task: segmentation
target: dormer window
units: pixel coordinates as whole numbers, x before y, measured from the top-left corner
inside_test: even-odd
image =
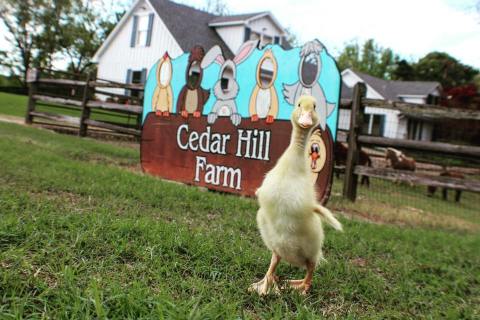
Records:
[[[144,14],[134,15],[133,18],[131,36],[130,43],[130,47],[149,47],[151,43],[152,35],[153,24],[154,14],[150,13],[151,14]]]
[[[137,37],[137,41],[136,45],[138,46],[142,46],[142,47],[147,45],[147,38],[149,27],[149,19],[148,15],[143,15],[138,17],[138,27],[137,34],[136,39]]]

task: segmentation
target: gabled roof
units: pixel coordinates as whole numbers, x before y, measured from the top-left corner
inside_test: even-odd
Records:
[[[244,23],[249,20],[258,16],[261,16],[268,13],[269,12],[258,12],[254,13],[249,13],[236,15],[220,16],[213,19],[209,22],[210,26],[218,24],[222,24],[229,23],[227,24],[236,23]]]
[[[357,71],[351,70],[353,72],[367,84],[370,86],[387,100],[398,101],[400,96],[427,96],[434,93],[441,88],[441,84],[439,82],[421,81],[401,81],[385,80],[363,73]]]
[[[284,30],[270,12],[261,12],[227,16],[219,16],[191,7],[168,0],[146,0],[161,19],[180,47],[184,52],[188,52],[196,45],[201,45],[206,51],[216,45],[220,46],[226,59],[232,58],[234,54],[229,48],[216,31],[214,26],[236,24],[238,20],[240,24],[246,24],[250,21],[266,16],[270,17],[275,24],[281,29]],[[99,57],[115,36],[133,13],[134,9],[140,0],[137,0],[117,24],[114,29],[94,55],[94,60],[97,62]],[[290,43],[282,42],[282,46],[286,49],[291,49]]]
[[[353,95],[353,88],[349,87],[342,81],[341,86],[341,98],[344,99],[352,99]]]
[[[218,17],[218,16],[191,7],[166,0],[148,0],[158,15],[163,21],[178,43],[184,52],[188,52],[196,45],[201,45],[206,50],[218,44],[222,48],[224,55],[229,59],[233,54],[214,29],[209,26],[209,22]]]
[[[249,13],[243,14],[224,16],[220,16],[210,21],[209,26],[214,27],[218,27],[234,25],[248,25],[251,21],[265,17],[268,17],[278,29],[282,31],[282,35],[286,35],[284,29],[276,18],[268,10],[263,12]]]

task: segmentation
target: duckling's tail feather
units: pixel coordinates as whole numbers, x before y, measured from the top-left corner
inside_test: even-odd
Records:
[[[333,215],[330,210],[320,205],[317,205],[314,210],[314,211],[322,216],[326,222],[336,230],[341,231],[343,231],[343,228],[341,224]]]

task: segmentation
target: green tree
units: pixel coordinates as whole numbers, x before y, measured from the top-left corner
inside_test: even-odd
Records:
[[[477,89],[477,92],[480,92],[480,73],[478,73],[474,78],[473,80],[475,85]]]
[[[206,0],[206,4],[204,8],[202,9],[208,12],[217,15],[224,16],[229,15],[230,11],[227,4],[222,0]]]
[[[467,84],[472,82],[474,77],[478,74],[479,71],[470,66],[463,64],[446,53],[442,52],[431,52],[419,60],[414,66],[416,80],[431,81],[437,81],[441,83],[444,88],[450,88]]]
[[[394,54],[392,50],[388,48],[383,48],[376,44],[373,39],[369,39],[360,47],[358,43],[354,42],[347,45],[346,46],[337,59],[338,64],[341,70],[349,68],[381,78],[388,79],[392,78],[392,74],[395,69],[398,56]]]
[[[12,74],[16,75],[23,85],[25,84],[26,72],[33,62],[34,56],[34,50],[36,47],[36,41],[42,27],[38,10],[36,8],[43,5],[43,1],[27,0],[23,1],[11,0],[2,0],[0,3],[0,18],[4,24],[8,32],[7,40],[10,42],[13,48],[13,52],[3,52],[2,57],[2,64],[5,68],[9,69]]]
[[[101,7],[104,12],[95,10],[90,1],[80,0],[28,0],[24,1],[12,0],[1,0],[0,5],[0,18],[8,29],[8,36],[13,48],[12,52],[2,54],[2,65],[7,68],[25,84],[24,80],[28,69],[32,67],[38,67],[51,68],[55,59],[67,59],[69,70],[79,74],[91,66],[91,59],[98,48],[121,17],[122,13],[109,10],[108,5],[102,1],[96,7]],[[105,12],[114,12],[113,16],[104,14]]]
[[[300,42],[298,37],[297,34],[292,31],[291,28],[287,27],[285,30],[286,34],[285,40],[293,47],[295,47],[300,46]]]
[[[415,80],[416,76],[415,74],[415,70],[411,63],[410,63],[404,59],[403,59],[396,61],[396,66],[393,72],[392,73],[392,80],[410,81]]]
[[[81,0],[78,0],[73,3],[70,14],[62,21],[59,30],[61,30],[60,47],[61,52],[68,60],[68,71],[75,73],[83,73],[91,64],[91,59],[101,44],[104,39],[99,31],[103,20],[99,19],[88,3],[84,6]]]

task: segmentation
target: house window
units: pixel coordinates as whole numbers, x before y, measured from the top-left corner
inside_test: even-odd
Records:
[[[149,27],[149,16],[147,15],[140,15],[142,16],[138,16],[138,25],[137,34],[136,39],[137,37],[137,41],[136,45],[139,46],[146,46],[147,44],[148,33]]]
[[[127,72],[127,76],[126,83],[131,84],[143,84],[146,82],[147,70],[147,69],[143,68],[145,69],[136,70],[128,69]],[[126,89],[128,90],[125,90],[125,95],[138,98],[141,99],[143,96],[143,90],[130,89]]]
[[[259,33],[255,32],[251,32],[250,35],[249,41],[250,40],[260,40],[261,36]]]
[[[374,136],[384,136],[385,132],[385,115],[377,114],[365,114],[363,124],[362,133]]]
[[[423,122],[418,120],[410,119],[409,118],[407,126],[408,138],[408,139],[413,140],[422,140]]]
[[[138,84],[142,83],[142,77],[143,71],[141,70],[137,71],[132,71],[132,79],[131,83],[134,84]]]
[[[261,44],[262,47],[266,46],[266,45],[274,43],[273,42],[273,38],[270,36],[264,34],[262,37]]]

